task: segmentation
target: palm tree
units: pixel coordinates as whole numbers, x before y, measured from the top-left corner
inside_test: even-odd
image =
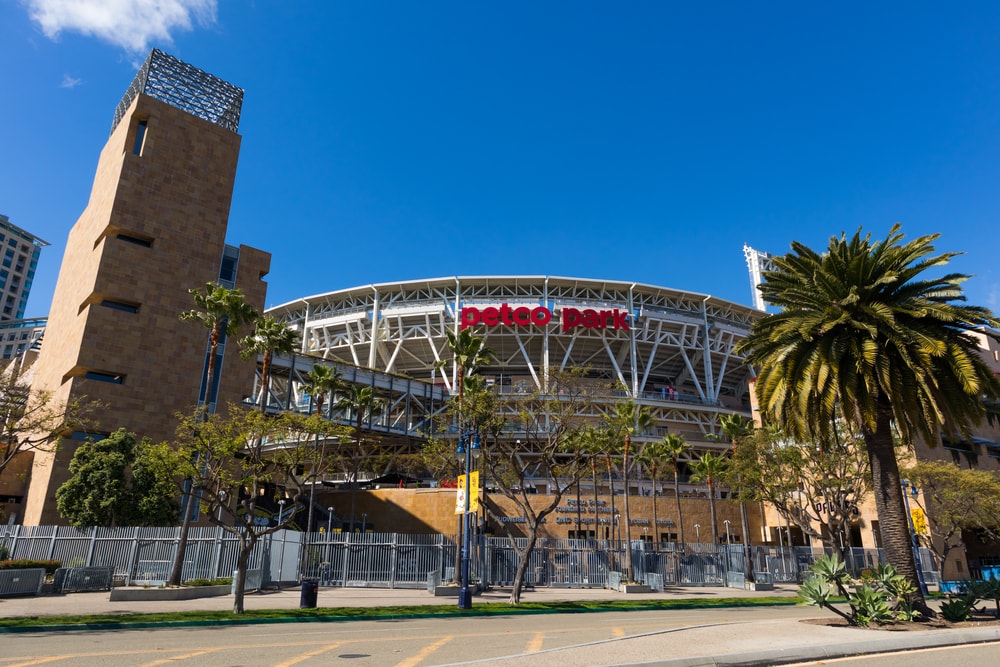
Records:
[[[493,360],[494,352],[485,345],[485,340],[477,336],[469,329],[461,329],[457,335],[449,329],[445,331],[448,340],[448,344],[456,370],[456,387],[459,404],[459,416],[460,422],[464,420],[463,403],[465,378],[474,373],[477,369]],[[441,360],[436,365],[439,369],[446,364],[448,360]],[[459,423],[459,429],[463,428],[465,424]]]
[[[613,428],[623,437],[622,460],[622,471],[624,490],[626,541],[626,567],[630,581],[634,581],[631,552],[631,527],[630,504],[629,471],[629,459],[631,444],[631,437],[634,432],[644,431],[652,425],[653,419],[649,409],[644,406],[637,405],[632,399],[615,403],[614,411],[609,420]]]
[[[717,516],[716,507],[716,482],[724,476],[729,467],[729,460],[722,456],[714,455],[709,451],[690,464],[693,473],[691,479],[697,482],[704,482],[707,487],[709,496],[712,534],[714,545],[719,543]]]
[[[452,330],[445,330],[453,362],[456,368],[456,385],[458,400],[458,436],[462,437],[466,424],[466,418],[464,406],[464,390],[466,377],[473,374],[477,369],[493,360],[494,352],[485,345],[485,340],[477,336],[469,329],[461,329],[457,335]],[[464,525],[466,517],[460,515],[458,523],[458,544],[464,544]],[[459,576],[461,559],[460,551],[456,548],[456,566],[454,570],[456,581]],[[441,360],[436,364],[436,368],[442,368],[448,360]],[[466,475],[471,471],[466,470]]]
[[[752,435],[754,430],[753,422],[739,414],[734,413],[729,415],[725,415],[720,418],[720,427],[722,432],[730,441],[734,454],[741,440]],[[745,577],[750,581],[754,581],[753,564],[751,556],[749,527],[746,506],[742,496],[743,492],[742,477],[736,479],[739,498],[739,505],[741,521],[741,528],[743,535],[743,544],[745,571]]]
[[[673,466],[674,493],[678,518],[679,536],[679,542],[682,546],[686,543],[682,513],[682,506],[679,489],[679,482],[680,458],[689,454],[692,448],[691,444],[682,436],[677,434],[667,434],[662,442],[664,455],[670,458]]]
[[[261,315],[247,302],[240,289],[229,289],[213,283],[207,283],[203,289],[190,289],[189,292],[193,297],[197,308],[180,314],[180,320],[185,321],[198,322],[209,330],[209,351],[204,395],[199,396],[199,405],[212,406],[215,398],[213,394],[216,364],[216,357],[223,334],[233,336],[245,325],[255,322]]]
[[[369,418],[381,407],[381,401],[376,395],[373,387],[356,385],[351,386],[337,402],[336,407],[353,414],[355,421],[355,450],[352,456],[350,519],[350,530],[354,532],[355,522],[356,497],[361,460],[364,456],[362,437],[364,419]]]
[[[315,364],[307,375],[302,389],[310,395],[316,407],[316,413],[322,417],[327,393],[335,393],[342,385],[341,374],[333,367],[319,364]],[[315,501],[315,490],[318,473],[314,460],[311,472],[312,482],[310,486],[310,501],[307,524],[307,533],[313,531],[313,520]],[[323,447],[320,458],[326,466],[326,446],[327,438],[323,439]],[[319,439],[318,433],[315,439]]]
[[[986,308],[964,305],[961,285],[968,277],[959,273],[925,278],[924,271],[943,268],[956,253],[933,256],[936,233],[904,243],[899,225],[894,225],[883,241],[871,241],[869,235],[831,237],[827,252],[820,254],[795,241],[789,254],[773,258],[775,270],[765,272],[761,289],[765,299],[782,311],[758,321],[739,348],[759,370],[756,391],[763,413],[804,442],[825,437],[842,414],[846,426],[861,435],[869,457],[881,534],[888,561],[914,584],[918,583],[895,449],[894,432],[907,444],[920,435],[929,443],[937,442],[940,428],[947,434],[968,434],[969,426],[986,416],[986,402],[1000,397],[1000,383],[977,353],[975,341],[966,333],[977,327],[997,328],[1000,323]],[[918,607],[926,608],[922,593],[913,598]]]
[[[270,379],[273,354],[290,354],[299,348],[300,342],[299,333],[284,322],[277,321],[274,317],[266,316],[256,320],[253,333],[239,340],[241,358],[245,360],[256,355],[262,355],[261,374],[261,383],[263,395],[260,404],[260,409],[266,412],[270,391]]]
[[[197,308],[179,314],[182,321],[198,322],[209,330],[209,350],[204,391],[199,397],[199,408],[204,408],[205,413],[214,412],[215,399],[214,390],[215,382],[216,356],[224,334],[228,337],[236,334],[241,327],[259,319],[259,313],[248,303],[240,289],[229,289],[213,283],[206,283],[203,289],[189,289]],[[184,510],[179,538],[167,585],[178,586],[180,582],[196,494],[194,488],[188,490],[186,502],[182,503]]]
[[[658,538],[657,483],[664,463],[668,457],[663,441],[655,442],[645,444],[635,458],[637,463],[641,465],[648,473],[649,478],[652,482],[652,504],[653,512],[652,516],[654,543],[662,541]]]
[[[306,376],[306,380],[301,389],[310,395],[316,408],[316,414],[323,415],[323,408],[326,403],[326,396],[330,393],[334,394],[343,387],[342,376],[336,368],[319,364],[315,364]]]

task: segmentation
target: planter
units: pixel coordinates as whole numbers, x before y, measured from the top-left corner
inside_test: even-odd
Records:
[[[231,585],[217,585],[215,586],[201,586],[170,588],[113,588],[110,595],[110,601],[173,601],[225,596],[231,593]]]
[[[624,582],[619,585],[618,591],[622,593],[629,594],[649,593],[653,592],[650,586],[645,584],[631,583],[626,583]]]

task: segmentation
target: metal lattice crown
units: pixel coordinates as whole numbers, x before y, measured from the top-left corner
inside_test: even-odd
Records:
[[[244,90],[157,49],[153,49],[117,106],[111,132],[116,128],[137,95],[144,94],[183,111],[237,133],[238,129]]]

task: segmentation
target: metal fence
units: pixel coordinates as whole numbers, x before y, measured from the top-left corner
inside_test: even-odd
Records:
[[[426,588],[429,579],[452,580],[458,551],[453,536],[386,533],[304,533],[284,530],[262,537],[251,556],[248,569],[261,571],[261,586],[294,584],[304,577],[318,578],[322,585],[347,587]],[[0,526],[0,545],[8,548],[11,559],[60,560],[64,567],[109,567],[118,583],[160,584],[166,580],[178,545],[178,527],[76,528],[64,526]],[[635,580],[658,586],[723,586],[752,570],[757,582],[800,583],[812,562],[832,550],[828,548],[753,546],[748,549],[752,567],[748,567],[743,545],[686,544],[633,541],[630,546]],[[531,553],[524,583],[529,586],[570,587],[607,587],[614,573],[626,572],[626,542],[610,540],[539,539]],[[232,576],[238,556],[238,539],[219,528],[191,527],[181,579],[212,579]],[[518,562],[517,551],[507,537],[474,536],[470,560],[472,579],[495,587],[513,583]],[[847,568],[854,577],[884,561],[881,550],[854,548],[844,552]],[[929,550],[919,549],[919,560],[925,581],[930,585],[940,581]],[[515,541],[519,549],[526,548],[526,538]]]

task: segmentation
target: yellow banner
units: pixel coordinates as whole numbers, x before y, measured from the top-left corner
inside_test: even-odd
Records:
[[[479,508],[478,488],[479,484],[479,471],[473,471],[470,476],[469,512],[478,512]],[[463,514],[465,511],[466,498],[465,500],[465,475],[460,475],[457,480],[457,487],[455,514]]]
[[[913,524],[914,532],[919,535],[926,534],[928,533],[928,528],[926,516],[922,508],[911,508],[911,516]]]

